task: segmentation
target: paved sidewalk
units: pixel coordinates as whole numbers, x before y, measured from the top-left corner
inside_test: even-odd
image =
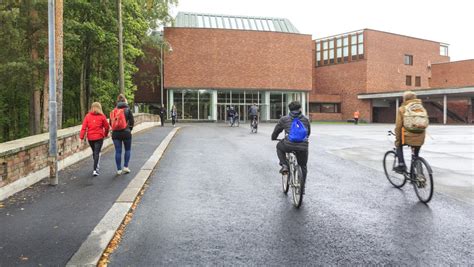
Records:
[[[148,159],[172,128],[156,127],[133,135],[131,166],[132,174],[116,176],[113,146],[104,151],[101,160],[101,175],[95,178],[91,177],[92,167],[92,159],[88,158],[69,167],[59,173],[61,183],[55,187],[49,186],[46,181],[37,184],[32,187],[17,194],[2,202],[5,208],[0,208],[0,266],[10,266],[25,265],[38,266],[42,265],[53,266],[64,266],[70,258],[74,254],[97,224],[106,213],[139,169]]]

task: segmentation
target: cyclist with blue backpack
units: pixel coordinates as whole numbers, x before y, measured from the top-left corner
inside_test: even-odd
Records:
[[[290,111],[289,115],[282,117],[276,125],[271,137],[272,140],[277,140],[279,134],[284,130],[285,132],[285,138],[279,142],[276,147],[277,149],[277,154],[281,168],[280,173],[288,173],[288,165],[286,161],[286,153],[295,152],[298,163],[302,170],[304,179],[306,179],[307,172],[308,150],[308,140],[311,130],[309,120],[301,113],[301,104],[297,101],[293,101],[288,106]]]

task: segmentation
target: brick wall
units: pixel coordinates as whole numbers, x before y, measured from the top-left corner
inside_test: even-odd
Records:
[[[357,99],[357,94],[364,92],[366,87],[367,73],[367,60],[361,60],[359,61],[343,64],[330,65],[314,68],[313,75],[313,90],[310,96],[310,102],[317,102],[318,97],[322,100],[327,99],[339,100],[341,104],[341,120],[345,120],[353,118],[353,113],[357,110],[359,110],[361,120],[370,121],[372,116],[371,111],[371,105],[370,101],[364,101]]]
[[[365,43],[367,63],[367,93],[373,92],[400,91],[419,89],[429,87],[429,77],[431,77],[431,72],[428,66],[429,64],[445,62],[449,62],[449,57],[440,55],[440,43],[411,37],[371,30],[365,30]],[[413,65],[404,65],[404,54],[413,55]],[[412,86],[406,86],[406,75],[412,75]],[[415,76],[421,76],[421,87],[415,87]]]
[[[341,121],[342,119],[342,114],[340,113],[309,113],[311,121]]]
[[[430,84],[432,88],[462,87],[467,86],[474,86],[474,59],[468,60],[432,65],[432,76]]]
[[[310,90],[312,86],[312,51],[313,43],[310,35],[269,32],[218,29],[181,28],[165,28],[164,34],[166,39],[172,46],[174,52],[165,54],[165,88],[215,88],[258,89]]]
[[[48,153],[49,133],[37,135],[15,140],[0,144],[0,188],[18,180],[32,173],[48,167]],[[90,147],[84,143],[79,139],[79,133],[81,126],[75,126],[58,131],[58,159],[62,160],[71,156]],[[159,121],[159,116],[148,114],[135,114],[135,125],[139,125],[143,122],[152,122]]]

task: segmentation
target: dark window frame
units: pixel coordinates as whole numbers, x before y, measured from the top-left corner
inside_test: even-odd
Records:
[[[417,87],[421,87],[421,76],[415,76],[415,86]]]
[[[412,76],[410,75],[406,75],[406,86],[412,86]]]
[[[330,114],[335,113],[341,113],[341,110],[340,103],[336,103],[319,102],[315,103],[310,103],[310,113],[326,113]],[[324,109],[323,108],[324,105],[329,106],[327,105],[332,106],[333,111],[328,112],[328,108]]]

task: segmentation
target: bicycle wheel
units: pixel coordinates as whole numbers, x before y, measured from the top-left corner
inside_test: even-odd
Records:
[[[289,173],[285,174],[282,174],[282,185],[283,193],[286,194],[288,193],[289,187]]]
[[[413,184],[416,194],[420,201],[424,203],[428,203],[431,199],[433,194],[434,188],[432,170],[430,166],[426,160],[420,157],[416,158],[412,165],[412,174]]]
[[[301,168],[298,164],[292,173],[293,185],[292,189],[293,197],[293,203],[296,208],[298,208],[301,206],[303,199],[303,193],[302,193],[304,186],[304,181]]]
[[[392,185],[397,188],[400,188],[404,186],[406,182],[406,179],[404,175],[396,172],[392,169],[397,165],[398,161],[398,157],[394,151],[387,151],[384,156],[383,163],[384,171],[387,178]]]

